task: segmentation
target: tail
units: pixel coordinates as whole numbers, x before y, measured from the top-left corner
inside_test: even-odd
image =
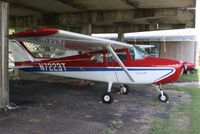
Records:
[[[33,62],[34,60],[34,58],[30,52],[24,45],[24,44],[21,43],[15,40],[11,40],[10,42],[9,40],[10,49],[13,56],[14,61],[15,63],[18,62],[24,62],[29,61]]]

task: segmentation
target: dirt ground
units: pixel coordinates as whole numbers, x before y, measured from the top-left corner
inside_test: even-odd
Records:
[[[3,134],[76,134],[107,134],[111,133],[120,134],[143,134],[151,133],[151,127],[152,121],[156,118],[164,119],[169,118],[168,113],[177,105],[184,103],[185,98],[188,99],[188,95],[182,92],[172,91],[166,91],[170,98],[169,103],[160,103],[157,99],[158,93],[152,85],[131,85],[131,93],[128,95],[121,95],[117,93],[119,85],[114,85],[113,89],[114,103],[110,104],[106,104],[100,103],[100,98],[103,92],[106,91],[107,85],[104,83],[95,83],[94,85],[81,87],[63,83],[59,83],[41,82],[29,80],[12,80],[10,83],[10,101],[20,107],[9,111],[0,110],[0,133]]]

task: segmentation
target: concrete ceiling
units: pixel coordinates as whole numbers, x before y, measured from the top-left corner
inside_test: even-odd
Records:
[[[129,25],[131,27],[134,25],[158,24],[163,25],[171,25],[175,25],[181,28],[184,27],[194,27],[194,10],[187,10],[195,7],[195,0],[5,0],[10,3],[10,7],[11,25],[14,27],[24,27],[47,26],[45,25],[54,26],[66,26],[64,27],[73,26],[80,26],[86,24],[91,24],[98,27],[103,26],[125,26]]]
[[[80,12],[85,11],[102,10],[119,10],[140,9],[164,8],[181,8],[194,7],[195,5],[195,1],[193,0],[6,0],[11,3],[10,4],[10,15],[15,16],[22,16],[35,14],[48,13],[59,13]]]

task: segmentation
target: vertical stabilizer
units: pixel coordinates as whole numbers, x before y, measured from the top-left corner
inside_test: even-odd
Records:
[[[13,56],[14,61],[17,62],[30,61],[34,61],[34,59],[30,52],[26,49],[28,48],[25,48],[25,46],[19,42],[15,40],[11,40],[10,42],[9,40],[10,49]]]

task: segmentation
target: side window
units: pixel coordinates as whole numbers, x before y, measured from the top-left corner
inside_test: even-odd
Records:
[[[127,59],[127,57],[126,52],[116,52],[116,53],[121,60],[122,61],[128,60]]]
[[[126,52],[116,52],[117,56],[119,57],[121,61],[123,61],[127,60],[127,57]],[[112,54],[111,53],[107,53],[106,56],[106,60],[107,62],[111,62],[116,61]]]
[[[106,60],[107,62],[111,62],[115,61],[115,60],[111,53],[107,53],[106,56]]]
[[[95,54],[91,57],[91,61],[97,63],[103,63],[103,54]]]

